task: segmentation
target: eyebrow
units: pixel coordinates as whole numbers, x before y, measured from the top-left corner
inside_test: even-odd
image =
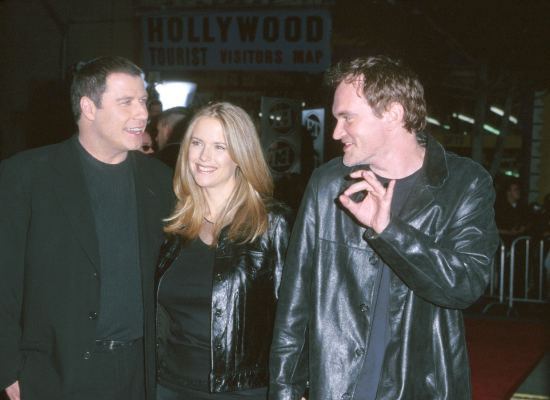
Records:
[[[120,101],[124,101],[131,100],[134,98],[130,96],[123,96],[125,97],[120,97],[115,100]]]
[[[124,96],[116,99],[117,102],[131,100],[132,100],[136,97],[130,96]],[[138,97],[139,100],[143,99],[148,100],[148,96],[147,95],[145,96]]]
[[[192,135],[191,138],[191,140],[197,140],[203,142],[204,142],[203,140],[199,138],[194,135]],[[215,144],[222,144],[227,146],[227,142],[212,142]]]
[[[341,111],[335,114],[332,114],[336,117],[340,117],[354,115],[357,113],[353,113],[348,111]]]

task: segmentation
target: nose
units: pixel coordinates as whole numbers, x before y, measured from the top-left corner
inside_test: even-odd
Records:
[[[203,146],[200,153],[199,158],[202,161],[206,161],[210,159],[210,153],[209,146]]]
[[[344,131],[342,127],[342,123],[341,122],[337,120],[336,124],[333,131],[332,137],[334,140],[338,140],[342,138],[344,135]]]
[[[136,106],[134,108],[134,118],[138,120],[143,120],[147,121],[148,117],[148,113],[147,106],[145,102],[138,101]]]

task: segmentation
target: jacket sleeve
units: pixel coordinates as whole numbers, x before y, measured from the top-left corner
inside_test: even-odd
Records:
[[[274,279],[274,294],[276,299],[278,299],[283,270],[284,263],[289,241],[291,225],[291,220],[290,211],[285,208],[283,208],[281,212],[276,214],[271,227],[270,226],[271,234],[270,241],[273,249]]]
[[[315,216],[316,192],[311,181],[305,193],[292,233],[284,266],[275,321],[270,361],[270,378],[269,399],[281,399],[289,400],[300,399],[304,393],[307,383],[308,376],[307,361],[307,338],[309,315],[308,316],[310,286],[315,240]]]
[[[397,218],[392,218],[389,225],[378,237],[367,240],[384,261],[415,294],[438,306],[461,309],[468,307],[481,296],[487,285],[494,254],[498,245],[498,234],[494,220],[494,211],[493,206],[495,196],[490,176],[484,172],[464,175],[473,176],[464,189],[457,187],[450,193],[446,193],[446,202],[441,208],[450,210],[448,220],[439,230],[429,235]]]
[[[25,165],[18,166],[13,159],[0,162],[0,246],[0,294],[0,351],[0,390],[8,386],[17,380],[19,372],[22,366],[22,359],[19,347],[21,334],[20,319],[22,305],[25,253],[27,229],[31,218],[30,201],[30,195],[26,188]]]

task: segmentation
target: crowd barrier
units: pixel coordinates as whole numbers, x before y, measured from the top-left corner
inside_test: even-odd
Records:
[[[490,276],[490,282],[485,296],[494,299],[484,307],[483,312],[487,312],[492,306],[499,304],[506,305],[509,314],[516,303],[550,303],[550,236],[539,239],[528,236],[519,236],[508,244],[501,242],[493,263]]]

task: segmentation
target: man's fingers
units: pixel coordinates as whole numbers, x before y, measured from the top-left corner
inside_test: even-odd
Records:
[[[6,388],[5,392],[10,400],[20,400],[20,392],[18,380]]]
[[[365,181],[359,181],[349,186],[343,193],[347,196],[349,196],[355,193],[362,191],[371,191],[373,190],[372,185],[371,185]]]
[[[353,214],[355,215],[360,206],[358,205],[360,204],[356,203],[347,196],[343,194],[339,196],[340,203]]]
[[[359,170],[351,172],[349,176],[354,179],[361,178],[363,177],[363,173],[367,173],[369,171],[365,170]]]
[[[349,197],[344,194],[340,194],[342,195],[338,196],[338,200],[340,200],[340,204],[341,204],[349,210],[350,210],[351,212],[350,207],[353,207],[355,204],[355,202],[349,198]]]
[[[395,186],[396,182],[395,180],[391,180],[388,185],[388,186],[386,190],[385,197],[392,199]]]

